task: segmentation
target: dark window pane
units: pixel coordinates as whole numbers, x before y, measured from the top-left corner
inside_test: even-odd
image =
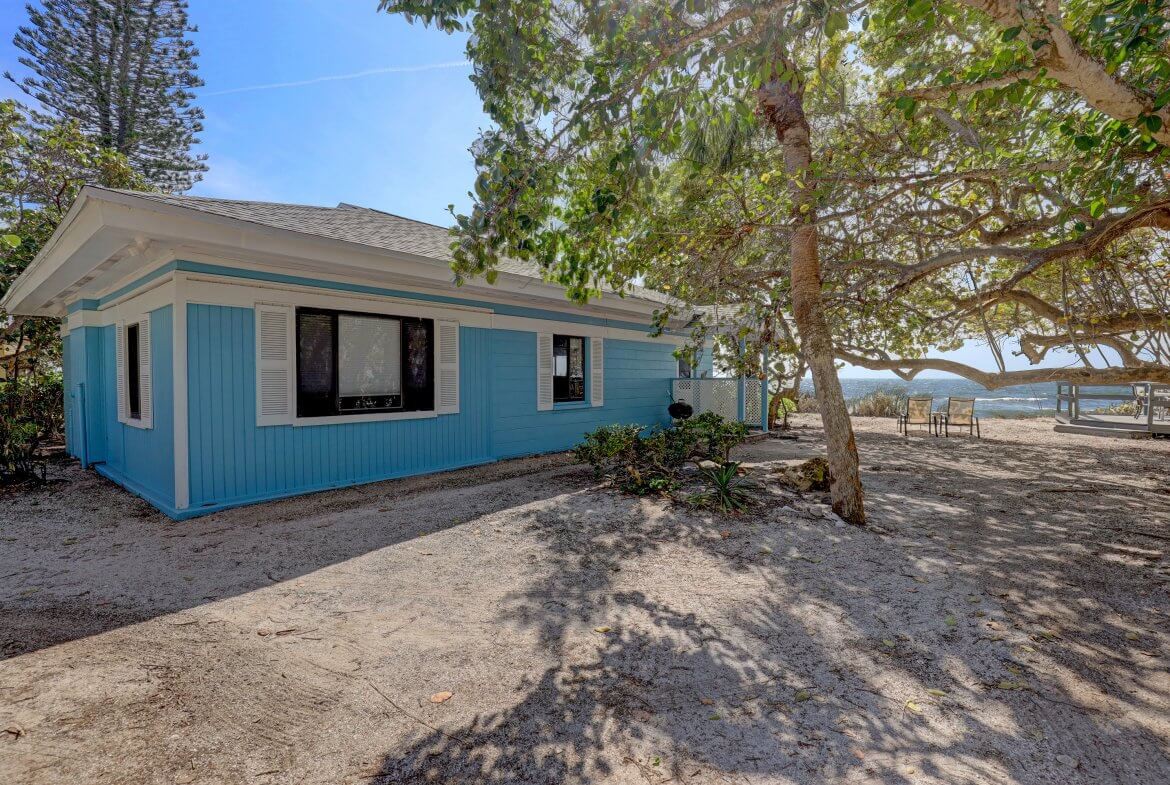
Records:
[[[433,356],[433,320],[420,320],[416,322],[406,322],[404,326],[406,351],[404,376],[407,410],[426,411],[434,409]]]
[[[130,419],[141,419],[140,363],[139,354],[139,324],[133,324],[126,328],[125,347],[125,352],[128,406]]]
[[[686,360],[680,359],[678,362],[678,378],[692,378],[693,373],[692,368]]]
[[[584,401],[584,372],[585,360],[584,337],[553,335],[553,390],[555,402]]]
[[[334,352],[334,316],[328,313],[308,312],[297,312],[297,366],[298,416],[317,416],[336,413],[336,402],[334,394],[335,367]]]

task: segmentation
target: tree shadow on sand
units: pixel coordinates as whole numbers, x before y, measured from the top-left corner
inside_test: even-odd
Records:
[[[869,474],[869,499],[880,533],[794,517],[780,497],[748,518],[723,519],[626,497],[622,516],[589,516],[590,491],[574,495],[574,504],[532,513],[525,525],[546,547],[544,575],[502,608],[498,623],[534,630],[554,661],[523,685],[515,705],[459,724],[432,719],[418,736],[388,750],[374,782],[750,782],[1145,783],[1170,780],[1164,659],[1139,653],[1167,642],[1127,638],[1141,603],[1110,605],[1125,590],[1151,590],[1149,575],[1097,553],[1090,578],[1080,555],[1068,559],[1069,541],[1101,539],[1093,525],[1102,505],[1139,506],[1132,494],[1101,491],[1088,505],[1064,506],[1055,522],[1052,504],[1037,505],[1036,515],[1021,515],[1043,453],[1022,447],[986,468],[1017,475],[1014,488],[987,499],[964,491],[979,478],[955,467],[950,450],[977,451],[978,444],[928,444]],[[625,577],[630,570],[667,571],[684,580],[686,592],[650,595],[652,580],[632,591]],[[749,451],[748,460],[766,461],[791,455],[792,447],[770,442]],[[921,492],[921,482],[937,483],[940,475],[949,479],[942,499]],[[902,451],[901,442],[870,435],[861,445]],[[1046,472],[1036,483],[1063,482],[1061,472]]]

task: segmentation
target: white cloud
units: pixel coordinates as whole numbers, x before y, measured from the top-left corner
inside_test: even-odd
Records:
[[[346,74],[325,76],[296,81],[246,86],[208,92],[201,94],[206,97],[267,90],[291,88],[327,82],[351,80],[375,75],[401,73],[421,72],[466,67],[470,66],[469,62],[465,60],[410,66],[396,66],[372,69]]]

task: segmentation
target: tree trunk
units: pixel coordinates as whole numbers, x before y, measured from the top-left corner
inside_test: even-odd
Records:
[[[864,496],[854,435],[834,361],[834,347],[824,308],[818,250],[818,234],[815,224],[815,191],[811,166],[811,149],[808,124],[803,109],[803,88],[792,88],[788,82],[775,79],[760,89],[759,99],[761,112],[775,132],[783,148],[785,167],[794,195],[794,230],[791,237],[790,279],[793,314],[800,336],[802,354],[811,371],[827,441],[831,499],[833,510],[847,522],[865,524]]]

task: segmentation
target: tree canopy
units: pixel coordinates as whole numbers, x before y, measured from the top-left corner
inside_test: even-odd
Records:
[[[148,183],[164,191],[184,191],[192,186],[206,169],[205,156],[191,152],[202,126],[203,112],[194,102],[193,90],[203,84],[196,74],[198,51],[187,35],[192,32],[185,0],[48,0],[27,6],[28,24],[20,27],[12,43],[25,54],[18,61],[33,73],[21,79],[5,74],[48,113],[50,122],[75,121],[82,132],[101,146],[125,155]]]

